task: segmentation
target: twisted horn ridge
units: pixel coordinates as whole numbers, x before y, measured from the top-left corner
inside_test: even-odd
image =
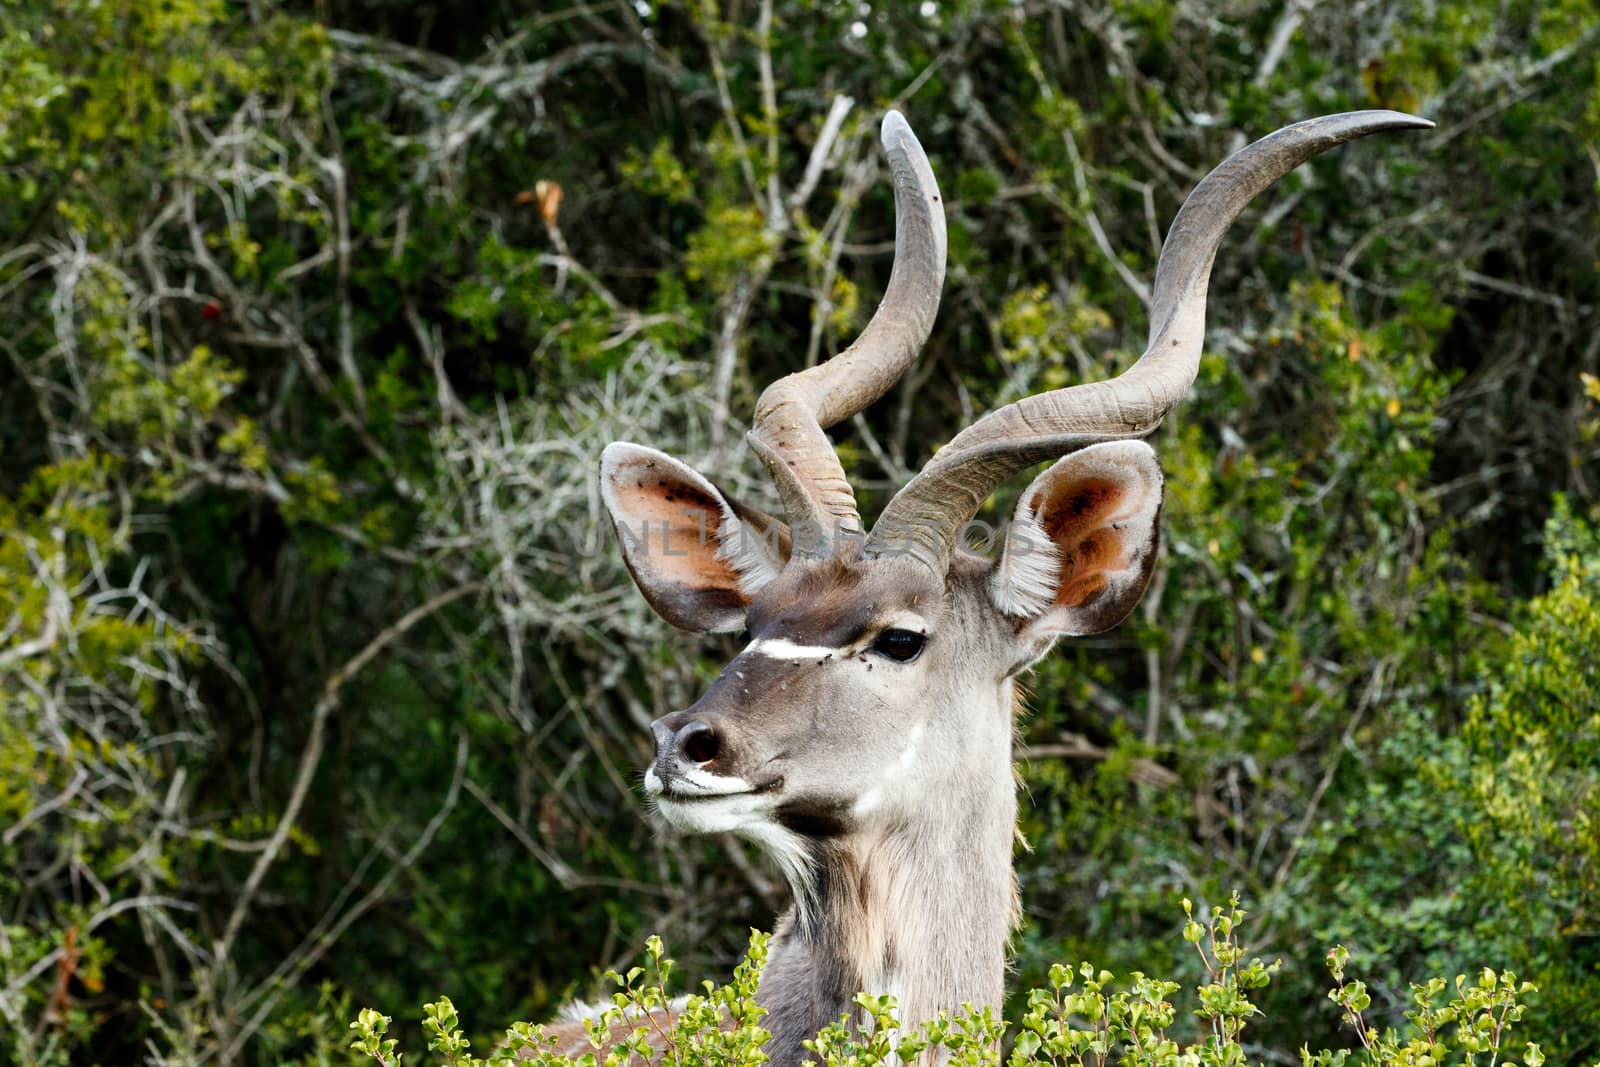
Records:
[[[937,184],[926,156],[903,116],[893,109],[885,115],[880,133],[894,182],[896,218],[895,254],[890,281],[877,311],[855,342],[832,359],[774,382],[760,395],[748,441],[774,478],[790,525],[795,528],[794,555],[803,558],[825,554],[825,546],[843,543],[832,534],[860,535],[862,528],[853,492],[824,430],[863,409],[882,396],[905,372],[930,334],[938,310],[946,263],[945,217]],[[826,536],[802,536],[807,524]]]
[[[1371,110],[1313,118],[1284,128],[1232,154],[1196,186],[1179,211],[1163,245],[1156,270],[1148,347],[1142,357],[1120,377],[1029,396],[995,411],[958,433],[892,500],[875,525],[864,551],[868,556],[911,555],[943,574],[959,539],[961,527],[973,517],[994,489],[1016,472],[1098,441],[1142,437],[1152,432],[1193,383],[1202,351],[1207,290],[1214,257],[1225,233],[1252,198],[1305,160],[1346,141],[1380,131],[1431,128],[1433,122],[1399,112]]]

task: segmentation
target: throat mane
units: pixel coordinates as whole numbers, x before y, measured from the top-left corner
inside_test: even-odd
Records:
[[[1006,772],[989,795],[952,797],[915,817],[880,829],[858,831],[828,839],[807,839],[804,878],[791,878],[797,901],[779,922],[758,996],[769,1013],[765,1023],[774,1036],[768,1050],[775,1067],[802,1063],[808,1054],[802,1043],[843,1015],[859,1017],[854,997],[861,992],[894,995],[901,1026],[912,1028],[944,1011],[959,1013],[963,1004],[1001,1009],[1007,943],[1017,911],[1011,852],[1016,813],[1011,775]]]

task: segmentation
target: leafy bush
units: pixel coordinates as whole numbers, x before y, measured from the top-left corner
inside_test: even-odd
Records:
[[[1252,1062],[1245,1031],[1261,1013],[1256,1000],[1281,965],[1249,957],[1241,940],[1247,914],[1236,897],[1199,920],[1185,899],[1183,940],[1195,948],[1206,979],[1192,988],[1134,971],[1121,978],[1090,963],[1051,966],[1045,986],[1027,993],[1016,1026],[1009,1028],[987,1008],[942,1014],[912,1030],[899,1025],[894,996],[858,993],[857,1010],[825,1028],[805,1045],[823,1067],[882,1067],[936,1055],[958,1067],[1084,1067],[1232,1067]],[[752,930],[745,957],[726,986],[705,981],[702,992],[675,1002],[667,989],[673,967],[657,937],[646,942],[646,965],[606,976],[617,987],[606,1010],[584,1023],[594,1050],[574,1057],[557,1052],[555,1038],[540,1024],[514,1023],[488,1057],[476,1057],[449,997],[426,1005],[422,1025],[430,1049],[449,1067],[531,1062],[540,1067],[613,1067],[661,1062],[688,1067],[756,1067],[765,1061],[762,1010],[754,998],[768,951],[768,935]],[[1372,1000],[1363,982],[1347,978],[1348,952],[1337,946],[1326,955],[1334,986],[1327,994],[1361,1045],[1359,1050],[1300,1050],[1303,1067],[1339,1067],[1352,1062],[1382,1067],[1517,1064],[1507,1056],[1516,1050],[1527,1067],[1539,1067],[1546,1060],[1538,1043],[1521,1041],[1515,1031],[1536,988],[1510,972],[1439,978],[1412,987],[1405,1027],[1379,1030],[1365,1021]],[[351,1047],[383,1067],[399,1065],[398,1039],[386,1037],[392,1018],[365,1008],[349,1026],[357,1035]]]

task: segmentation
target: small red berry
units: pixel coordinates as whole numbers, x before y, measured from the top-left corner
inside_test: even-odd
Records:
[[[211,301],[204,305],[202,309],[202,315],[207,321],[214,322],[221,320],[223,313],[222,305],[215,301]]]

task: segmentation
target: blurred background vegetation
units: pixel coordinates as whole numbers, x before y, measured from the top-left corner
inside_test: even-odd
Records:
[[[1163,229],[1193,182],[1232,148],[1303,116],[1373,106],[1425,113],[1437,130],[1350,145],[1294,173],[1245,216],[1219,255],[1201,381],[1156,437],[1169,479],[1163,566],[1133,621],[1047,659],[1020,727],[1024,812],[1016,986],[1034,985],[1057,958],[1185,976],[1177,898],[1220,904],[1237,887],[1255,914],[1253,948],[1284,960],[1253,1055],[1289,1063],[1301,1044],[1345,1044],[1320,961],[1336,941],[1375,988],[1370,1020],[1397,1020],[1410,978],[1508,966],[1542,987],[1524,1030],[1556,1064],[1600,1057],[1600,535],[1599,20],[1593,0],[1224,0],[518,2],[3,0],[0,20],[0,1060],[25,1064],[342,1062],[352,1004],[413,1005],[447,990],[482,1027],[547,1016],[658,932],[694,976],[726,976],[753,926],[768,928],[784,894],[774,868],[737,841],[678,838],[651,824],[636,790],[653,718],[689,703],[729,649],[669,632],[631,589],[597,513],[596,456],[612,438],[661,446],[772,507],[740,436],[761,384],[847,345],[887,282],[894,219],[875,128],[885,106],[904,109],[930,154],[948,200],[950,276],[936,333],[906,384],[835,435],[869,510],[975,413],[1028,392],[1115,373],[1143,347],[1146,293]]]

